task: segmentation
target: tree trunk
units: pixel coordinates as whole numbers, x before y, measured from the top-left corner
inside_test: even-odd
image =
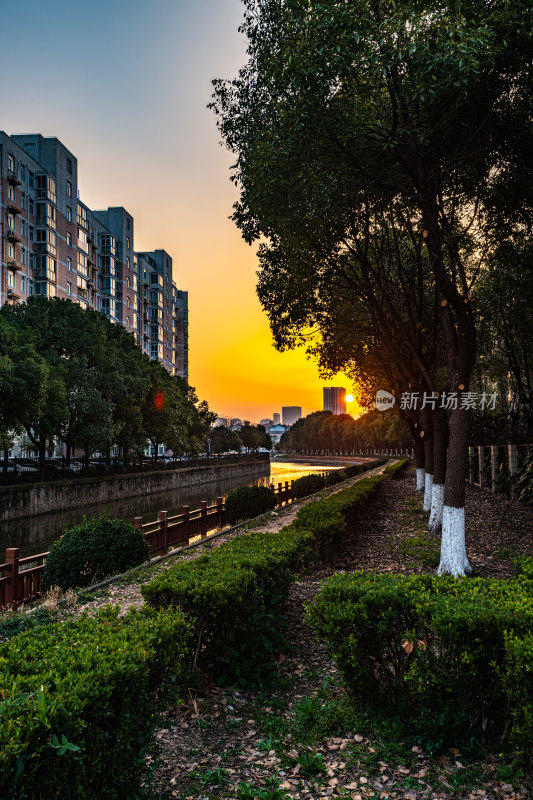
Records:
[[[5,448],[3,452],[3,470],[2,470],[4,473],[8,471],[9,457],[9,452],[8,448]]]
[[[429,533],[439,533],[442,527],[442,520],[444,501],[444,491],[446,468],[447,424],[446,412],[441,408],[433,410],[433,484],[431,510],[428,526]]]
[[[450,421],[450,440],[448,448],[442,525],[441,558],[437,574],[450,574],[457,578],[472,570],[466,554],[465,533],[465,473],[468,450],[468,436],[469,414],[467,410],[459,408],[453,411]]]
[[[425,476],[424,497],[423,510],[427,512],[431,510],[433,480],[433,425],[431,409],[427,408],[421,412],[421,422],[422,428],[421,435],[425,452]]]

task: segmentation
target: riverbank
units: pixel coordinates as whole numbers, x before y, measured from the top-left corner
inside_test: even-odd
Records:
[[[268,459],[245,459],[240,463],[211,464],[207,466],[172,470],[83,478],[0,488],[0,523],[18,519],[88,507],[108,506],[118,499],[140,498],[155,494],[192,488],[226,480],[249,480],[269,476],[270,464]]]

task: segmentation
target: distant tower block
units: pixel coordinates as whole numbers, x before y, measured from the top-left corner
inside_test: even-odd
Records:
[[[346,390],[341,387],[323,387],[323,409],[326,411],[330,411],[334,414],[346,414]]]
[[[281,417],[279,413],[275,412],[273,414],[273,424],[275,425],[279,425],[281,422]]]
[[[282,424],[289,427],[292,425],[302,417],[302,407],[294,406],[290,406],[286,407],[282,407]]]

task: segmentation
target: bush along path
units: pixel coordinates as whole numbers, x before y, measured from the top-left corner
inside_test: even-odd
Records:
[[[432,574],[438,560],[438,541],[423,535],[425,521],[420,498],[412,496],[412,474],[382,483],[379,494],[355,516],[345,515],[346,531],[339,549],[328,546],[328,535],[338,523],[341,503],[324,511],[307,502],[304,518],[321,532],[321,558],[289,586],[275,588],[285,594],[286,639],[276,652],[275,671],[262,674],[253,663],[250,675],[257,683],[246,688],[245,673],[250,665],[241,659],[241,675],[223,675],[223,667],[231,652],[220,655],[218,685],[204,677],[194,688],[188,688],[186,703],[167,710],[156,734],[157,745],[149,757],[145,791],[150,795],[198,800],[204,797],[273,800],[336,798],[399,800],[500,797],[506,800],[524,800],[530,796],[530,772],[526,761],[513,758],[522,746],[519,736],[531,734],[527,714],[515,720],[518,738],[510,747],[506,739],[486,746],[481,737],[454,730],[447,741],[422,737],[399,717],[357,703],[357,691],[350,697],[324,639],[318,643],[306,621],[305,608],[310,606],[327,578],[335,572],[369,569],[385,574],[385,580],[399,580],[389,573]],[[515,505],[502,523],[502,504],[476,489],[468,491],[469,517],[468,545],[476,571],[488,577],[511,577],[514,556],[533,551],[531,511]],[[201,610],[198,594],[204,604],[209,597],[200,587],[202,578],[170,581],[157,579],[144,592],[157,605],[184,599]],[[509,693],[528,697],[527,668],[531,651],[527,638],[524,644],[509,642],[508,653],[514,667],[508,670]],[[399,642],[400,654],[406,664],[414,648],[422,654],[427,651],[416,640]],[[388,619],[393,634],[398,635],[404,621]],[[394,608],[394,595],[389,590],[385,606]],[[519,580],[529,580],[527,560]],[[274,520],[270,517],[262,530],[271,532]],[[492,626],[503,642],[505,636],[497,624]],[[339,662],[346,678],[350,664]],[[267,610],[267,619],[275,612],[275,605]],[[286,509],[293,521],[296,510]],[[341,632],[341,644],[350,638]],[[378,656],[369,650],[368,660]],[[521,610],[527,627],[527,613]]]

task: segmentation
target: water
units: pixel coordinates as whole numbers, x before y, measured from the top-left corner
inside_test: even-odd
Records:
[[[116,517],[130,521],[136,516],[142,516],[144,522],[150,522],[156,519],[160,510],[167,510],[170,516],[181,513],[182,506],[187,505],[193,510],[199,508],[202,500],[207,500],[209,505],[213,504],[218,496],[225,497],[231,490],[242,484],[242,478],[211,483],[192,488],[155,493],[148,497],[136,497],[124,499],[118,499],[111,503],[94,505],[62,512],[39,515],[0,523],[0,563],[7,547],[19,547],[22,557],[48,551],[53,541],[59,537],[65,529],[82,521],[84,516],[96,516],[101,513],[107,512]],[[270,466],[270,477],[266,471],[265,476],[249,483],[264,484],[284,482],[316,472],[323,472],[338,468],[330,465],[305,464],[273,461]]]

